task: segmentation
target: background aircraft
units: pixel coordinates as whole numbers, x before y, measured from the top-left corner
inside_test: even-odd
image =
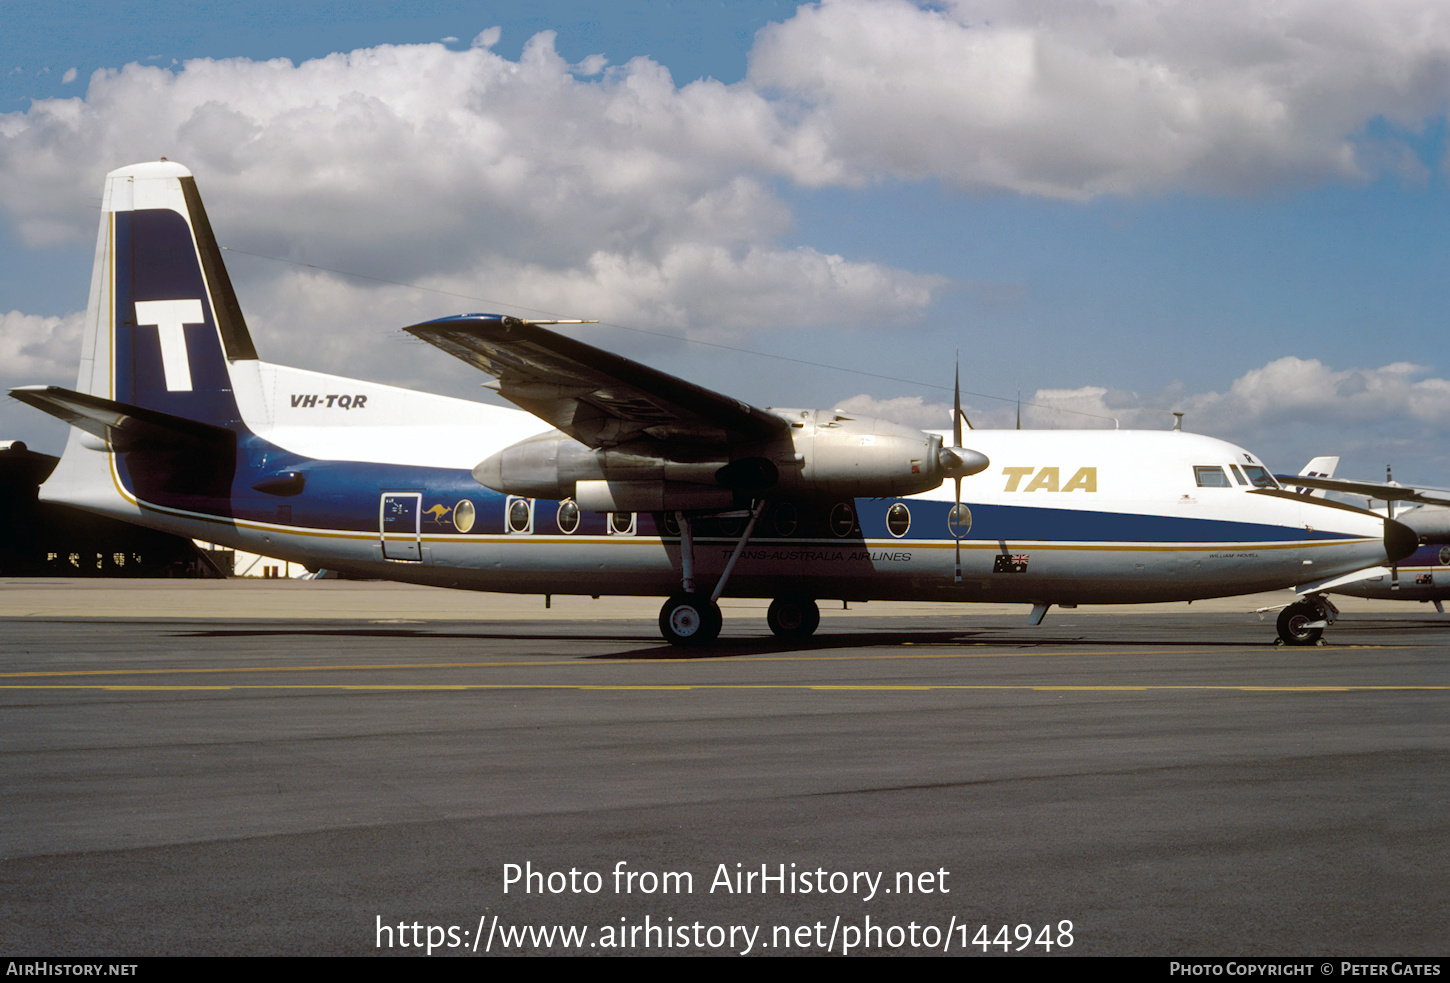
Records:
[[[710,641],[720,631],[720,595],[771,597],[769,625],[780,637],[806,637],[817,628],[819,599],[928,599],[1030,603],[1035,625],[1052,605],[1182,600],[1284,588],[1401,559],[1415,548],[1411,530],[1368,511],[1284,491],[1256,457],[1233,444],[1179,431],[975,431],[964,448],[959,411],[952,438],[831,409],[761,409],[514,318],[480,314],[440,319],[407,329],[492,375],[491,387],[529,413],[265,363],[257,356],[190,171],[166,161],[125,167],[107,176],[78,387],[22,387],[11,395],[73,424],[62,462],[42,489],[43,497],[141,524],[319,567],[438,586],[527,593],[671,595],[659,615],[663,636],[677,645]],[[1291,643],[1317,639],[1317,630],[1280,617],[1280,636]]]
[[[1385,482],[1333,478],[1331,466],[1329,474],[1287,479],[1307,488],[1344,493],[1386,502],[1386,516],[1403,524],[1415,532],[1419,544],[1414,553],[1387,570],[1376,570],[1363,578],[1333,589],[1333,593],[1380,599],[1430,602],[1443,614],[1443,601],[1450,597],[1450,490],[1423,486],[1405,486],[1393,480],[1388,473]],[[1412,503],[1410,508],[1397,510],[1396,503]]]

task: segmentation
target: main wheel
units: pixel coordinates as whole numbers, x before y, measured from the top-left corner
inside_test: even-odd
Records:
[[[681,646],[694,646],[707,644],[717,638],[722,626],[722,617],[718,606],[701,594],[678,594],[670,598],[662,608],[659,618],[660,632],[670,644]]]
[[[1313,605],[1306,602],[1297,602],[1286,607],[1280,614],[1277,621],[1277,629],[1280,638],[1288,645],[1312,645],[1318,642],[1324,632],[1322,627],[1310,627],[1311,623],[1324,620],[1322,613]]]
[[[819,608],[814,600],[805,597],[789,596],[773,600],[768,609],[767,622],[772,632],[778,637],[788,639],[802,639],[811,636],[819,626],[820,618]]]

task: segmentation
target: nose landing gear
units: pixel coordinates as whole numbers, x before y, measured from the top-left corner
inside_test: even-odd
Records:
[[[1338,610],[1324,595],[1309,595],[1283,609],[1277,618],[1277,627],[1280,643],[1288,645],[1316,645],[1320,640],[1325,628],[1337,618]]]

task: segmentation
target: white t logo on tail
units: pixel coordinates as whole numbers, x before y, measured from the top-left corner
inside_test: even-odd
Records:
[[[158,326],[164,376],[168,391],[192,391],[192,384],[184,328],[184,324],[204,324],[205,320],[200,299],[140,301],[135,303],[136,325]]]

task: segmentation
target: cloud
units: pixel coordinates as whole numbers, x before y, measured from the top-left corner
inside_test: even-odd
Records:
[[[1183,429],[1229,440],[1253,451],[1281,471],[1297,470],[1310,456],[1340,454],[1342,475],[1374,479],[1387,463],[1397,463],[1396,472],[1407,480],[1450,486],[1450,380],[1431,375],[1428,367],[1399,362],[1375,368],[1334,369],[1315,359],[1285,357],[1244,373],[1224,392],[1187,393],[1179,384],[1142,394],[1090,385],[1066,390],[1038,390],[1023,399],[1023,427],[1034,429],[1171,429],[1174,410],[1185,413]],[[842,408],[929,429],[949,429],[951,417],[950,402],[928,402],[920,397],[876,398],[862,394],[836,404]],[[1015,407],[1011,401],[980,402],[966,408],[969,417],[978,428],[1009,428],[1015,425]]]
[[[941,178],[962,186],[1072,199],[1171,191],[1247,193],[1280,184],[1363,179],[1403,169],[1407,143],[1427,120],[1442,118],[1450,81],[1450,7],[1416,0],[1269,0],[1227,0],[1217,3],[1122,0],[1110,4],[1060,0],[960,0],[925,7],[900,0],[826,0],[760,32],[750,58],[749,81],[796,105],[798,144],[815,146],[831,165],[818,171],[816,182]],[[1370,139],[1366,131],[1381,124],[1398,135]]]
[[[46,317],[12,311],[0,315],[0,386],[5,388],[29,384],[54,384],[73,385],[77,372],[83,314],[78,313],[63,317]]]
[[[77,78],[78,72],[75,67],[71,67],[62,75],[62,84],[70,84]]]
[[[666,68],[643,57],[610,69],[596,56],[571,67],[555,52],[551,32],[531,38],[515,62],[493,52],[501,32],[491,27],[463,51],[436,44],[381,46],[304,62],[196,59],[174,70],[137,64],[93,73],[84,98],[39,100],[27,111],[0,115],[0,204],[32,247],[91,240],[96,212],[80,204],[97,192],[102,173],[120,164],[164,156],[192,167],[221,241],[245,251],[495,299],[507,310],[529,308],[717,338],[794,326],[897,326],[917,320],[948,281],[783,242],[793,218],[772,183],[803,159],[770,103],[752,88],[705,79],[677,87]],[[356,352],[358,332],[383,327],[376,318],[408,292],[343,280],[326,292],[333,305],[313,311],[308,330]],[[253,318],[280,323],[297,278],[277,266],[234,257],[231,264]]]

